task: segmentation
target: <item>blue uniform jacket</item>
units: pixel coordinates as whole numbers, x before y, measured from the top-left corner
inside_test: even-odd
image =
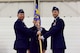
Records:
[[[63,34],[64,35],[63,33],[65,25],[64,21],[60,18],[58,17],[56,20],[56,22],[53,22],[50,29],[49,30],[45,35],[42,36],[45,38],[49,38],[47,37],[51,36],[51,49],[60,49],[58,48],[62,49],[66,49],[66,47],[64,38]]]
[[[14,48],[15,50],[20,49],[28,49],[29,47],[29,36],[30,38],[33,33],[34,35],[32,37],[37,34],[35,33],[37,32],[34,32],[28,28],[26,26],[19,18],[15,23],[14,25],[14,29],[16,37],[15,43],[14,44]]]

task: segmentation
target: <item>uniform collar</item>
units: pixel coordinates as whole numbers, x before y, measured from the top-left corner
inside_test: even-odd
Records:
[[[36,28],[38,28],[34,25],[33,27]]]
[[[56,20],[60,17],[56,16],[58,17],[54,18],[54,20]]]
[[[36,26],[32,26],[37,30],[38,30]],[[40,31],[42,31],[42,27],[41,26]]]
[[[17,20],[22,21],[21,19],[17,19]]]

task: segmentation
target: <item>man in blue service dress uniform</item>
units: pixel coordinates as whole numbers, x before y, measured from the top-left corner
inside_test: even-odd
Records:
[[[59,9],[57,7],[53,7],[52,12],[52,14],[54,18],[54,20],[51,26],[51,27],[47,33],[40,37],[39,38],[39,39],[43,39],[43,40],[49,37],[50,35],[51,37],[51,48],[53,52],[54,53],[65,53],[65,51],[66,47],[65,42],[63,34],[64,35],[63,33],[65,25],[64,21],[58,16],[59,14]],[[38,34],[42,33],[40,32],[39,30]]]
[[[15,35],[16,33],[16,39],[14,44],[14,48],[17,52],[18,53],[26,53],[27,49],[29,49],[29,36],[30,38],[32,34],[33,34],[32,38],[35,34],[36,36],[37,31],[35,32],[34,32],[30,29],[27,28],[23,21],[23,20],[25,16],[24,17],[24,13],[23,9],[20,9],[18,12],[17,16],[18,18],[14,25]]]
[[[40,53],[40,50],[38,37],[36,34],[35,36],[31,38],[30,43],[30,53]],[[34,26],[30,28],[30,29],[34,31],[38,31],[38,29],[42,30],[41,31],[41,35],[44,35],[47,31],[46,32],[45,28],[41,27],[39,28],[37,21],[35,17],[33,21],[34,25]],[[47,39],[44,39],[44,41],[42,41],[42,52],[45,53],[47,46]],[[40,21],[40,20],[39,19],[39,21]],[[39,23],[40,25],[40,22]]]

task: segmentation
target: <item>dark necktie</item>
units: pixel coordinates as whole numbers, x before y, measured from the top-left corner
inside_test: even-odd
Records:
[[[51,26],[53,26],[53,24],[57,21],[55,20],[54,20]]]

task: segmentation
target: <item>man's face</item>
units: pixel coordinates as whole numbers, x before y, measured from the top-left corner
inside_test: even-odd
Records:
[[[51,12],[53,13],[52,14],[55,19],[59,14],[59,11],[55,10]]]
[[[34,20],[33,22],[36,27],[39,27],[40,25],[40,21],[39,20],[37,21]]]
[[[19,17],[17,18],[23,20],[25,16],[24,13],[20,13],[17,15]]]

